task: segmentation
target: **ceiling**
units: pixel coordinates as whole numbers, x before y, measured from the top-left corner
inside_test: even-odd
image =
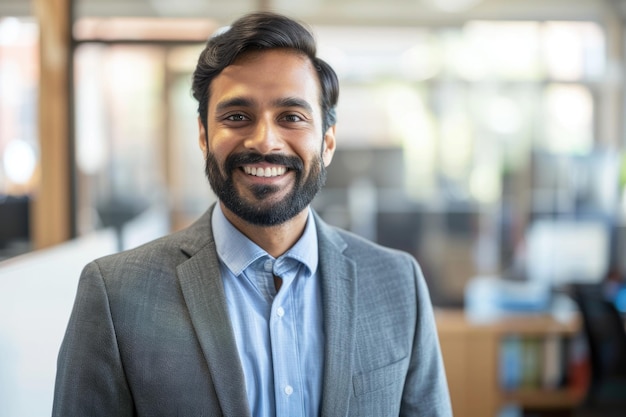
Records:
[[[76,17],[109,17],[113,16],[136,17],[206,17],[221,23],[227,23],[244,13],[262,9],[279,11],[312,24],[381,25],[440,25],[472,19],[591,20],[601,21],[616,16],[626,16],[626,0],[297,0],[88,0],[74,0]],[[33,0],[0,0],[0,16],[27,16],[31,14]]]

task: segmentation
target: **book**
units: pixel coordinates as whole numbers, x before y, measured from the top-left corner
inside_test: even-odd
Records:
[[[522,365],[521,361],[522,357],[522,345],[521,338],[516,335],[507,335],[501,339],[499,354],[499,379],[500,387],[506,391],[512,391],[517,389],[520,387],[522,376]]]
[[[542,374],[541,370],[542,364],[542,345],[540,337],[531,336],[523,337],[522,346],[522,379],[521,384],[524,389],[536,389],[541,388],[541,378]]]
[[[543,364],[542,369],[542,388],[550,390],[557,389],[563,386],[564,370],[564,357],[563,346],[564,341],[562,337],[556,334],[548,334],[543,340],[543,345],[542,360]]]

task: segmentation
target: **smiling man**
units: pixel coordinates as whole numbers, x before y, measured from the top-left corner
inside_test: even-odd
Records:
[[[320,102],[320,84],[313,63],[307,56],[286,48],[278,48],[265,51],[248,51],[243,53],[224,69],[211,81],[206,123],[199,117],[200,144],[207,160],[206,171],[211,185],[221,202],[227,218],[252,240],[259,234],[276,241],[277,248],[261,246],[274,256],[284,253],[301,233],[309,213],[306,209],[325,181],[325,168],[330,163],[335,147],[334,126],[323,126]],[[290,241],[275,239],[285,231]],[[248,225],[255,226],[248,232]]]
[[[193,76],[193,94],[198,101],[199,144],[206,160],[206,174],[219,202],[185,230],[125,252],[93,261],[83,270],[72,314],[59,356],[53,416],[325,416],[329,417],[452,416],[451,408],[428,291],[417,262],[407,254],[387,249],[324,223],[309,206],[323,185],[335,148],[335,109],[340,89],[333,69],[316,56],[314,37],[304,26],[286,17],[265,12],[245,16],[208,41]]]

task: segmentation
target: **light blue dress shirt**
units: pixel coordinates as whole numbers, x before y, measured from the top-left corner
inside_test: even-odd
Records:
[[[226,219],[218,204],[213,212],[212,223],[229,312],[244,373],[249,404],[254,417],[278,417],[319,416],[324,358],[323,349],[324,343],[321,288],[317,273],[318,259],[317,233],[313,217],[310,212],[303,235],[289,251],[275,259],[240,232]],[[277,293],[274,286],[274,274],[282,279],[282,285]]]

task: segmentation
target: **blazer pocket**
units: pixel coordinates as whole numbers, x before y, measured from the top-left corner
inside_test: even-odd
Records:
[[[395,362],[380,368],[370,371],[354,375],[353,376],[353,384],[355,396],[358,396],[380,390],[396,382],[400,382],[404,381],[406,372],[406,357]]]

